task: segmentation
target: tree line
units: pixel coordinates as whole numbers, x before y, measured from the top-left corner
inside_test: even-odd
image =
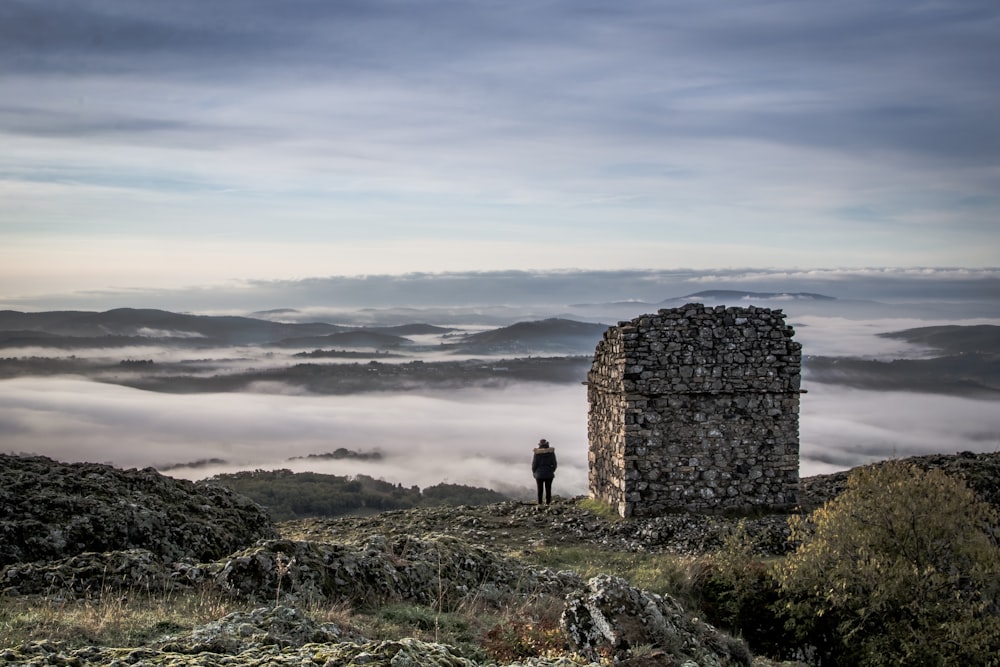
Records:
[[[418,486],[405,487],[365,475],[345,476],[307,472],[295,473],[286,469],[268,471],[259,470],[217,475],[203,482],[224,485],[266,507],[274,521],[283,521],[304,518],[370,514],[384,511],[446,505],[479,505],[507,501],[509,497],[489,489],[455,484],[437,484],[422,489]]]

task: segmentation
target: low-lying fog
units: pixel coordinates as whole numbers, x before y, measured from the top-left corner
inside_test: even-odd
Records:
[[[350,475],[361,473],[408,485],[426,486],[443,481],[512,491],[530,484],[530,450],[541,436],[556,446],[560,464],[556,488],[563,494],[583,494],[587,489],[586,389],[582,386],[521,383],[502,390],[471,390],[458,395],[363,394],[343,397],[247,393],[180,395],[148,392],[72,378],[22,378],[0,382],[0,430],[6,451],[39,453],[59,459],[105,462],[124,467],[161,466],[218,457],[231,465],[171,470],[170,475],[194,479],[239,469],[276,468]],[[1000,413],[995,402],[927,394],[863,391],[831,385],[812,384],[801,400],[801,475],[806,476],[844,469],[873,460],[938,452],[989,451],[1000,449]],[[381,461],[287,461],[293,457],[329,452],[339,448],[383,453]]]
[[[236,469],[275,468],[343,474],[363,473],[397,483],[425,486],[441,482],[468,484],[506,490],[531,484],[529,465],[533,446],[543,436],[558,448],[560,492],[578,494],[586,491],[586,394],[583,385],[522,384],[503,390],[471,390],[456,394],[420,395],[371,393],[343,397],[247,393],[181,395],[153,393],[70,378],[23,378],[0,382],[0,409],[4,450],[41,453],[59,459],[107,462],[126,467],[172,464],[211,458],[222,458],[233,465],[170,471],[172,475],[194,479]],[[378,451],[384,455],[380,461],[287,461],[293,457],[329,452],[341,447],[357,451]]]
[[[532,446],[543,436],[556,446],[560,464],[555,492],[568,495],[587,493],[587,401],[583,384],[519,383],[500,389],[480,389],[451,393],[369,393],[344,396],[313,396],[279,385],[258,386],[252,393],[170,394],[149,392],[73,377],[20,377],[0,382],[0,450],[41,454],[62,460],[107,462],[122,467],[167,466],[214,458],[227,461],[226,465],[171,469],[170,475],[192,479],[235,470],[285,468],[345,475],[364,474],[396,483],[424,486],[446,482],[488,487],[507,492],[522,492],[532,485],[529,466]],[[806,374],[801,407],[801,475],[806,476],[840,470],[874,460],[923,454],[1000,450],[1000,413],[996,401],[916,393],[857,390],[838,385],[810,383]],[[1000,323],[997,319],[942,322],[918,320],[856,320],[790,314],[805,355],[852,356],[887,358],[927,356],[928,350],[874,334],[936,324]],[[262,356],[259,348],[209,351],[173,350],[168,358],[175,361],[212,356],[234,366],[289,364],[289,350]],[[339,448],[383,454],[381,460],[288,461],[292,458],[331,452]],[[94,351],[117,358],[168,354],[150,347],[131,350]],[[67,356],[63,351],[38,351],[48,356]]]

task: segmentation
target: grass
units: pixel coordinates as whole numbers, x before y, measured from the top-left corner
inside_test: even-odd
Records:
[[[473,660],[508,661],[558,653],[566,642],[558,623],[564,603],[561,598],[536,593],[511,599],[481,599],[475,594],[449,605],[442,599],[428,606],[411,603],[393,603],[371,608],[351,608],[347,603],[311,604],[301,609],[318,623],[336,623],[348,637],[387,640],[407,637],[450,644]],[[199,592],[173,592],[137,591],[125,596],[110,590],[90,600],[61,599],[58,595],[3,598],[0,602],[0,648],[41,640],[59,641],[71,648],[86,646],[138,647],[169,635],[181,634],[236,611],[249,611],[250,605],[207,589]],[[662,554],[626,553],[590,546],[564,544],[521,550],[509,554],[528,564],[560,570],[573,570],[585,579],[603,573],[620,576],[639,588],[670,594],[691,609],[691,560]],[[579,501],[580,507],[607,521],[622,521],[608,504],[586,499]],[[276,567],[287,568],[291,563],[280,562]]]
[[[577,504],[580,508],[592,513],[596,516],[609,522],[617,522],[623,520],[619,513],[609,503],[593,498],[587,497],[579,500]]]
[[[207,591],[178,593],[125,595],[109,591],[93,599],[65,600],[50,596],[5,597],[0,608],[0,647],[16,646],[31,641],[46,640],[63,642],[70,647],[94,645],[124,647],[135,647],[168,634],[188,631],[234,611],[246,609],[246,605],[216,593]]]
[[[532,564],[557,570],[572,570],[585,579],[601,574],[611,574],[627,580],[634,586],[661,594],[668,594],[676,598],[683,604],[691,601],[693,572],[696,565],[696,559],[665,554],[635,553],[613,551],[596,548],[592,546],[548,546],[520,555],[524,560]]]
[[[71,648],[86,646],[137,647],[168,635],[186,632],[233,612],[250,610],[247,604],[207,589],[200,591],[153,593],[139,591],[126,595],[110,590],[95,598],[77,600],[48,596],[7,597],[0,606],[0,648],[40,640],[59,641]],[[402,636],[451,644],[471,658],[516,659],[553,652],[562,640],[557,624],[563,605],[561,598],[538,594],[510,600],[480,601],[473,596],[451,609],[407,603],[395,603],[369,609],[352,609],[347,604],[312,605],[303,610],[318,622],[334,622],[349,635],[377,639],[397,639]],[[549,546],[520,554],[527,564],[577,572],[584,579],[604,572],[622,577],[637,587],[674,596],[686,607],[693,608],[692,560],[661,554],[626,553],[581,546]]]
[[[93,599],[62,599],[58,596],[30,596],[4,597],[0,603],[0,649],[38,641],[62,643],[69,649],[91,646],[127,648],[139,647],[170,635],[182,634],[236,611],[247,611],[253,606],[206,589],[200,592],[124,595],[110,590]],[[527,657],[552,653],[566,644],[557,625],[562,606],[561,597],[529,595],[515,600],[484,602],[472,597],[452,611],[442,611],[436,607],[402,602],[364,609],[353,609],[345,603],[311,604],[301,609],[317,623],[334,623],[344,631],[346,637],[361,637],[374,640],[391,640],[406,637],[452,645],[467,657],[479,661],[511,656]]]
[[[444,643],[456,647],[462,655],[477,661],[520,658],[554,653],[554,648],[565,649],[565,640],[557,624],[563,605],[562,599],[551,596],[530,596],[515,603],[500,606],[473,601],[465,602],[452,612],[442,612],[430,606],[401,602],[352,613],[348,621],[351,631],[368,639],[387,640],[410,637],[424,641]]]

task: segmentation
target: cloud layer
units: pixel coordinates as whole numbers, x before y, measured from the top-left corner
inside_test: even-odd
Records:
[[[453,395],[375,394],[327,397],[274,393],[194,395],[157,394],[70,378],[32,378],[0,381],[0,423],[4,451],[39,453],[63,460],[107,462],[124,467],[177,464],[212,458],[225,459],[230,466],[171,472],[179,476],[202,477],[224,469],[287,468],[341,474],[365,474],[407,484],[429,485],[443,481],[501,488],[530,486],[530,449],[544,436],[560,449],[560,492],[577,494],[586,492],[586,396],[580,386],[526,385],[502,391],[468,391]],[[379,462],[287,462],[289,458],[333,451],[342,447],[358,451],[380,451],[384,457]]]
[[[470,391],[452,395],[377,394],[329,397],[274,393],[194,395],[157,394],[70,378],[32,378],[0,381],[0,433],[5,451],[43,454],[62,460],[107,462],[123,467],[176,464],[218,457],[228,465],[170,471],[172,475],[193,478],[239,469],[286,468],[342,475],[365,474],[408,485],[427,486],[441,481],[512,490],[530,487],[530,450],[541,436],[556,445],[560,463],[556,492],[571,495],[587,493],[586,393],[583,387],[525,384],[502,390]],[[809,476],[894,457],[964,451],[996,451],[1000,445],[1000,415],[995,402],[925,394],[861,391],[826,385],[811,385],[801,404],[801,475]],[[359,451],[380,451],[385,457],[380,461],[286,461],[292,457],[333,451],[341,447]]]
[[[51,294],[19,296],[11,285],[0,296],[0,307],[25,311],[74,309],[103,310],[119,307],[156,307],[180,312],[245,314],[277,308],[300,310],[266,315],[275,319],[340,321],[349,316],[361,322],[377,322],[380,313],[392,308],[409,324],[418,316],[443,325],[477,321],[476,315],[492,315],[492,322],[574,313],[613,319],[638,315],[631,303],[653,304],[710,290],[730,290],[769,293],[809,292],[834,297],[840,302],[777,301],[768,305],[799,315],[837,315],[853,318],[895,317],[946,318],[990,317],[1000,315],[1000,268],[881,268],[793,270],[757,269],[694,270],[689,269],[444,271],[395,274],[326,275],[298,279],[268,280],[253,278],[198,287],[142,288],[67,289]],[[624,302],[620,308],[605,307],[614,302]],[[596,303],[595,309],[578,307]]]
[[[387,272],[522,268],[801,265],[989,265],[997,238],[1000,93],[995,84],[998,8],[985,0],[883,5],[851,0],[820,7],[785,1],[719,7],[691,1],[461,3],[450,0],[317,3],[311,0],[137,3],[120,0],[79,0],[70,4],[9,0],[0,9],[0,110],[3,279],[21,295],[68,285],[78,287],[199,285],[229,279]]]

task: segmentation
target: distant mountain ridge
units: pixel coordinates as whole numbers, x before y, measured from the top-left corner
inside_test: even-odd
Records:
[[[737,290],[706,290],[684,296],[665,300],[659,303],[673,303],[680,300],[701,299],[745,301],[751,299],[776,300],[810,300],[833,301],[837,298],[820,294],[804,292],[757,292]]]
[[[549,352],[591,354],[609,325],[583,322],[559,318],[549,318],[545,320],[520,322],[493,330],[466,335],[456,340],[453,345],[467,352],[489,353],[504,352],[518,353],[533,349]]]
[[[153,309],[121,308],[102,312],[78,311],[54,311],[38,313],[29,313],[8,310],[0,311],[0,332],[15,330],[73,338],[129,337],[151,339],[189,340],[193,342],[221,344],[258,344],[295,336],[323,335],[344,331],[349,327],[320,323],[288,324],[238,316],[193,315]]]
[[[911,359],[875,360],[866,358],[809,356],[802,360],[807,379],[812,382],[840,384],[866,389],[912,391],[992,398],[1000,397],[1000,325],[941,325],[877,334],[882,337],[901,340],[933,348],[941,353],[925,358]]]
[[[404,336],[446,334],[456,329],[419,323],[387,327],[355,327],[318,322],[306,323],[286,323],[251,317],[233,316],[196,315],[152,309],[121,308],[102,312],[82,311],[52,311],[33,313],[8,310],[0,311],[0,347],[34,346],[60,348],[91,346],[100,347],[119,347],[142,344],[153,341],[192,346],[269,344],[289,347],[337,345],[347,347],[392,347],[413,343]]]
[[[322,336],[300,337],[287,338],[267,344],[272,346],[293,348],[314,347],[318,348],[329,347],[346,347],[350,348],[367,347],[383,349],[411,345],[413,341],[404,337],[387,334],[372,330],[355,330],[335,333]]]
[[[995,355],[1000,353],[1000,326],[992,325],[942,325],[940,326],[920,327],[894,332],[877,334],[882,337],[906,340],[911,343],[924,345],[953,354],[962,354],[977,353]]]
[[[592,307],[599,306],[660,308],[677,306],[692,302],[700,302],[707,300],[725,302],[731,305],[746,305],[747,301],[753,300],[772,301],[805,301],[828,302],[838,301],[837,297],[807,292],[759,292],[740,290],[704,290],[681,296],[669,297],[658,302],[650,302],[639,300],[628,300],[598,304],[573,303],[570,307]]]

